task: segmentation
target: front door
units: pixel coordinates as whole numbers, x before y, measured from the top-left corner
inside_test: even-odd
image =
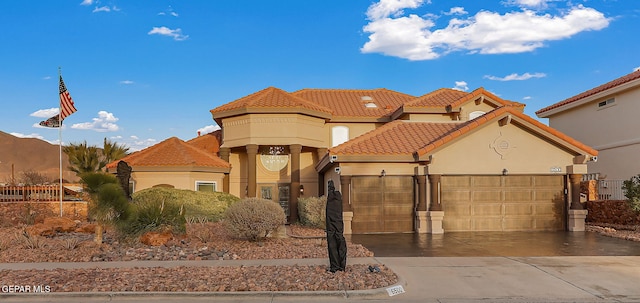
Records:
[[[290,208],[289,204],[290,196],[290,184],[282,183],[278,184],[259,184],[258,187],[260,191],[260,197],[264,199],[271,200],[277,203],[282,207],[285,214],[288,218],[290,215]]]

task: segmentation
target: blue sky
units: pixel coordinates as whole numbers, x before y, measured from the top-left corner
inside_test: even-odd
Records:
[[[104,137],[138,150],[173,136],[186,140],[216,128],[208,110],[272,85],[290,92],[305,88],[367,89],[385,88],[417,96],[445,87],[471,91],[481,86],[505,99],[528,104],[525,112],[534,117],[537,110],[631,72],[640,66],[638,30],[640,26],[640,2],[633,0],[501,0],[387,0],[221,1],[127,1],[117,0],[31,1],[7,0],[0,12],[1,39],[0,76],[1,99],[0,130],[21,137],[33,137],[57,143],[59,130],[39,127],[38,122],[58,113],[58,66],[78,110],[64,121],[63,142],[86,142],[100,146]]]

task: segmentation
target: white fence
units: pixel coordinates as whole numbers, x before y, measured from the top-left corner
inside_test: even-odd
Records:
[[[625,193],[622,187],[624,180],[598,180],[597,186],[598,194],[598,200],[626,200]]]

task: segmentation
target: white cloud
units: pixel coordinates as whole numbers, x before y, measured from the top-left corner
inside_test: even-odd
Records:
[[[546,7],[548,2],[552,0],[511,0],[507,2],[509,3],[508,4],[534,8],[539,7]]]
[[[84,6],[91,5],[92,5],[94,1],[92,0],[83,0],[80,5],[86,5]]]
[[[640,65],[638,68],[637,66],[634,70],[634,72],[640,70]]]
[[[130,136],[130,138],[135,140],[139,140],[139,137],[138,137],[134,135]]]
[[[161,27],[153,27],[153,29],[147,33],[150,35],[157,34],[171,37],[175,40],[177,41],[181,41],[185,40],[190,36],[186,35],[182,35],[182,29],[178,28],[174,30],[163,26]]]
[[[531,74],[527,72],[521,75],[519,75],[515,73],[508,75],[504,77],[500,77],[488,75],[485,75],[483,78],[496,81],[516,81],[527,80],[533,78],[541,78],[546,77],[546,74],[542,73],[535,73]]]
[[[443,13],[446,15],[463,15],[468,14],[463,7],[452,7],[449,12]]]
[[[369,39],[360,50],[364,53],[381,53],[410,60],[431,60],[455,51],[464,51],[472,53],[493,54],[529,52],[544,46],[544,42],[566,39],[580,32],[603,29],[609,25],[610,19],[597,10],[579,5],[562,10],[556,14],[540,13],[524,8],[520,11],[515,11],[503,14],[482,10],[471,16],[455,17],[450,19],[447,26],[442,28],[434,28],[436,16],[428,15],[405,14],[403,9],[413,9],[423,4],[423,1],[413,0],[403,0],[399,1],[383,0],[370,6],[366,14],[370,22],[362,29],[369,34]],[[544,1],[527,1],[539,3]],[[450,11],[457,11],[456,7]]]
[[[119,82],[121,84],[130,85],[135,83],[134,81],[128,80],[124,80]]]
[[[107,6],[104,6],[100,7],[95,7],[93,11],[92,11],[93,13],[100,12],[110,12],[111,10],[111,8]]]
[[[59,108],[50,108],[48,109],[42,109],[37,111],[30,114],[30,116],[34,117],[43,118],[49,118],[55,115],[59,114]]]
[[[87,122],[74,124],[70,127],[73,129],[88,130],[93,130],[99,132],[109,132],[118,131],[119,127],[116,123],[119,119],[117,118],[111,113],[104,111],[98,111],[98,118],[92,118],[93,122]]]
[[[44,78],[43,76],[43,80],[49,80],[53,77],[49,76],[45,76]]]
[[[526,96],[522,98],[524,99],[522,100],[529,100],[533,98],[530,96]]]
[[[44,140],[44,137],[36,133],[26,134],[19,133],[13,132],[10,133],[10,134],[16,137],[23,138],[34,138]]]
[[[203,127],[197,130],[197,134],[198,132],[201,136],[202,135],[213,132],[217,130],[222,129],[217,125],[209,125],[204,127]]]
[[[469,89],[467,82],[463,81],[455,81],[455,87],[453,87],[453,89],[463,91],[468,91]]]
[[[179,14],[175,12],[171,6],[170,6],[164,11],[157,14],[160,15],[170,15],[174,17],[178,17],[179,15]]]

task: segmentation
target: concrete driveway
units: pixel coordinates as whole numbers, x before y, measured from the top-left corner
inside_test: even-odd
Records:
[[[352,242],[362,244],[374,253],[376,257],[519,257],[554,256],[640,256],[640,242],[631,241],[604,236],[593,232],[450,232],[442,235],[420,234],[386,234],[352,235],[348,236]]]

